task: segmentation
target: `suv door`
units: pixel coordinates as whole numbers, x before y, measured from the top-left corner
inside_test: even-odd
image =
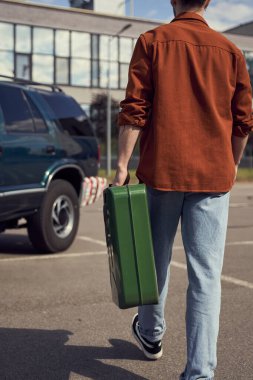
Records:
[[[8,85],[0,85],[0,105],[4,124],[1,145],[2,154],[1,155],[1,167],[3,175],[2,182],[5,191],[40,187],[46,170],[51,166],[55,159],[56,149],[54,137],[49,132],[47,126],[38,109],[26,95],[22,89]]]

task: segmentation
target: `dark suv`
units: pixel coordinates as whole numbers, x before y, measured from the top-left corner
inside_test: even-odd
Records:
[[[85,113],[79,105],[72,97],[68,96],[58,87],[40,85],[34,82],[18,81],[8,81],[0,81],[0,231],[10,228],[27,227],[30,240],[37,251],[46,252],[55,252],[67,249],[73,241],[77,232],[79,221],[79,207],[82,200],[84,178],[97,175],[99,164],[99,146],[91,125]]]

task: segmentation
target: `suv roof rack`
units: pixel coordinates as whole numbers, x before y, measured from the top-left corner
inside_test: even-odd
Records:
[[[34,85],[43,86],[51,88],[53,92],[59,91],[57,92],[63,92],[63,90],[59,87],[55,85],[53,85],[37,82],[31,80],[27,80],[22,78],[13,77],[2,75],[0,73],[0,78],[12,79],[11,80],[16,83],[14,84],[30,85]]]

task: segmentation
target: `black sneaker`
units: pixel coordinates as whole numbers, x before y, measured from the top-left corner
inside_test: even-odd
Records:
[[[163,353],[162,344],[161,340],[160,340],[156,342],[151,342],[146,339],[146,338],[142,337],[139,331],[139,329],[138,314],[136,314],[133,319],[132,324],[132,332],[133,336],[136,340],[140,347],[143,352],[148,359],[155,360],[160,359]]]

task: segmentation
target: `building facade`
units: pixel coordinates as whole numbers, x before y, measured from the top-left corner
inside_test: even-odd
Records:
[[[75,97],[82,104],[89,105],[94,95],[105,91],[108,86],[108,77],[110,77],[110,86],[112,90],[112,96],[116,99],[123,98],[127,79],[129,63],[136,39],[144,31],[156,27],[161,23],[147,20],[141,20],[90,11],[79,9],[48,6],[17,1],[3,0],[0,4],[0,59],[0,75],[14,76],[44,83],[56,84],[62,87],[64,91]]]

